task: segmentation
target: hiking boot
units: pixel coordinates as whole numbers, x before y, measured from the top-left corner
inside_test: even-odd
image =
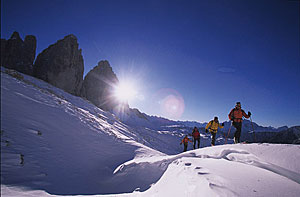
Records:
[[[237,144],[238,142],[237,138],[235,136],[234,138],[234,143]]]

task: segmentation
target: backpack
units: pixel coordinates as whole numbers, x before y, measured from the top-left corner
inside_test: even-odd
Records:
[[[194,129],[192,133],[192,136],[197,139],[200,138],[200,134],[197,128],[196,130]]]
[[[242,121],[242,118],[237,118],[234,116],[234,112],[238,110],[235,108],[233,108],[231,114],[232,112],[231,116],[231,120],[234,121],[236,119],[241,119]],[[240,109],[243,115],[243,113],[244,113],[246,112],[242,109]]]
[[[210,123],[210,125],[208,129],[211,129],[211,128],[213,124],[214,120],[211,120]],[[219,121],[217,122],[218,126],[218,128],[220,124]],[[212,129],[212,130],[213,130],[214,129]]]

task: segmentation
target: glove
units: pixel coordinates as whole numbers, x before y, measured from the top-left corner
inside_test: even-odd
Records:
[[[209,132],[207,128],[205,131],[207,134]]]
[[[251,112],[249,110],[248,112],[248,116],[251,116]]]
[[[224,126],[224,123],[220,124],[223,126]]]

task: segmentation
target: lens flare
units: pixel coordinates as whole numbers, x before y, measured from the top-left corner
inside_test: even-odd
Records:
[[[162,89],[156,93],[155,98],[156,99],[158,100],[157,104],[159,105],[160,109],[161,112],[163,116],[174,119],[179,119],[182,115],[184,111],[185,107],[184,100],[182,96],[176,91],[172,89]]]

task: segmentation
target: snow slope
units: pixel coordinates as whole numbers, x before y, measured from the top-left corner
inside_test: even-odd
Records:
[[[168,125],[162,130],[158,130],[129,126],[123,123],[116,116],[101,110],[82,98],[73,96],[44,82],[22,74],[1,68],[1,196],[47,196],[66,195],[125,196],[300,196],[300,146],[294,145],[249,144],[223,145],[198,149],[176,154],[183,149],[179,145],[179,140],[187,131]],[[204,144],[210,141],[207,135],[203,134]]]
[[[119,121],[111,114],[103,111],[82,99],[68,94],[42,81],[24,75],[24,80],[13,78],[6,74],[1,73],[1,164],[1,180],[3,184],[25,186],[34,189],[43,189],[53,194],[89,194],[129,192],[135,189],[137,184],[145,188],[150,184],[145,181],[140,184],[138,178],[121,187],[111,182],[114,169],[123,162],[133,158],[142,150],[147,150],[147,154],[161,155],[162,153],[149,148],[136,141],[143,141],[125,125]],[[20,165],[21,161],[21,155],[24,155],[24,165]],[[157,180],[159,176],[153,175]]]

